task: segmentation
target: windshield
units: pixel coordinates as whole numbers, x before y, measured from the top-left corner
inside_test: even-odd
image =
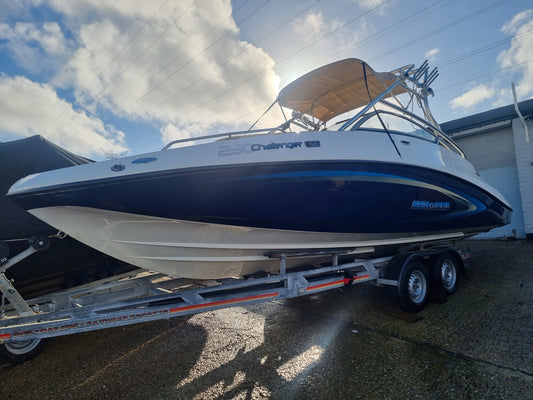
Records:
[[[383,131],[384,127],[390,132],[398,133],[411,136],[430,141],[436,141],[436,137],[432,132],[431,128],[422,126],[421,124],[415,122],[411,119],[402,116],[395,113],[380,110],[363,115],[350,126],[347,127],[346,130],[354,131],[359,129],[372,130],[378,130]],[[337,130],[343,125],[336,126]]]

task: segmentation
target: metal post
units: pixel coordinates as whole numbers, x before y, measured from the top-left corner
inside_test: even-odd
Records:
[[[0,290],[3,294],[4,297],[8,299],[10,303],[21,316],[31,315],[35,314],[32,310],[28,304],[22,297],[7,278],[3,272],[0,275]]]
[[[37,250],[32,247],[29,247],[29,248],[16,255],[8,260],[4,263],[0,264],[0,273],[4,273],[7,269],[11,267],[17,263],[28,257],[37,251]]]
[[[11,267],[31,255],[37,251],[32,245],[30,247],[6,261],[2,260],[3,261],[0,265],[0,290],[3,294],[2,301],[2,313],[4,313],[4,297],[8,299],[10,303],[21,316],[31,315],[35,314],[28,304],[14,287],[9,279],[5,276],[4,272]]]
[[[286,273],[286,263],[287,255],[285,254],[281,254],[280,261],[280,273],[281,275],[285,275]]]

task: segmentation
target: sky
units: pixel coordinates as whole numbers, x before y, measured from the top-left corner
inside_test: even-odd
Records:
[[[439,76],[433,85],[435,96],[429,103],[437,121],[444,122],[513,103],[511,83],[515,83],[519,102],[533,97],[533,1],[525,0],[122,0],[0,0],[0,141],[4,142],[39,134],[74,153],[97,160],[128,154],[139,154],[159,150],[171,140],[249,128],[276,98],[279,90],[301,75],[325,64],[350,57],[364,59],[375,71],[390,71],[408,64],[420,65],[426,59],[439,70]],[[261,120],[262,126],[281,124],[279,112],[273,112]]]

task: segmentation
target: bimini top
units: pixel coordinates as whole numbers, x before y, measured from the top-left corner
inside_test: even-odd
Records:
[[[344,113],[366,105],[384,92],[389,87],[400,79],[396,74],[388,72],[376,72],[362,60],[351,58],[329,64],[305,74],[281,90],[278,97],[278,101],[281,106],[310,115],[324,122]],[[384,97],[398,95],[407,91],[404,87],[398,85]]]

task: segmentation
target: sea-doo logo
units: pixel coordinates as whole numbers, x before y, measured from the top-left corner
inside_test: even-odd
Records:
[[[411,205],[411,209],[416,210],[449,210],[450,208],[450,203],[448,202],[432,202],[428,201],[414,200]]]
[[[320,141],[306,141],[302,142],[285,142],[265,144],[253,144],[223,145],[219,147],[218,155],[221,156],[237,155],[254,152],[260,151],[273,150],[290,149],[290,150],[303,147],[303,145],[308,148],[315,148],[320,147]]]

